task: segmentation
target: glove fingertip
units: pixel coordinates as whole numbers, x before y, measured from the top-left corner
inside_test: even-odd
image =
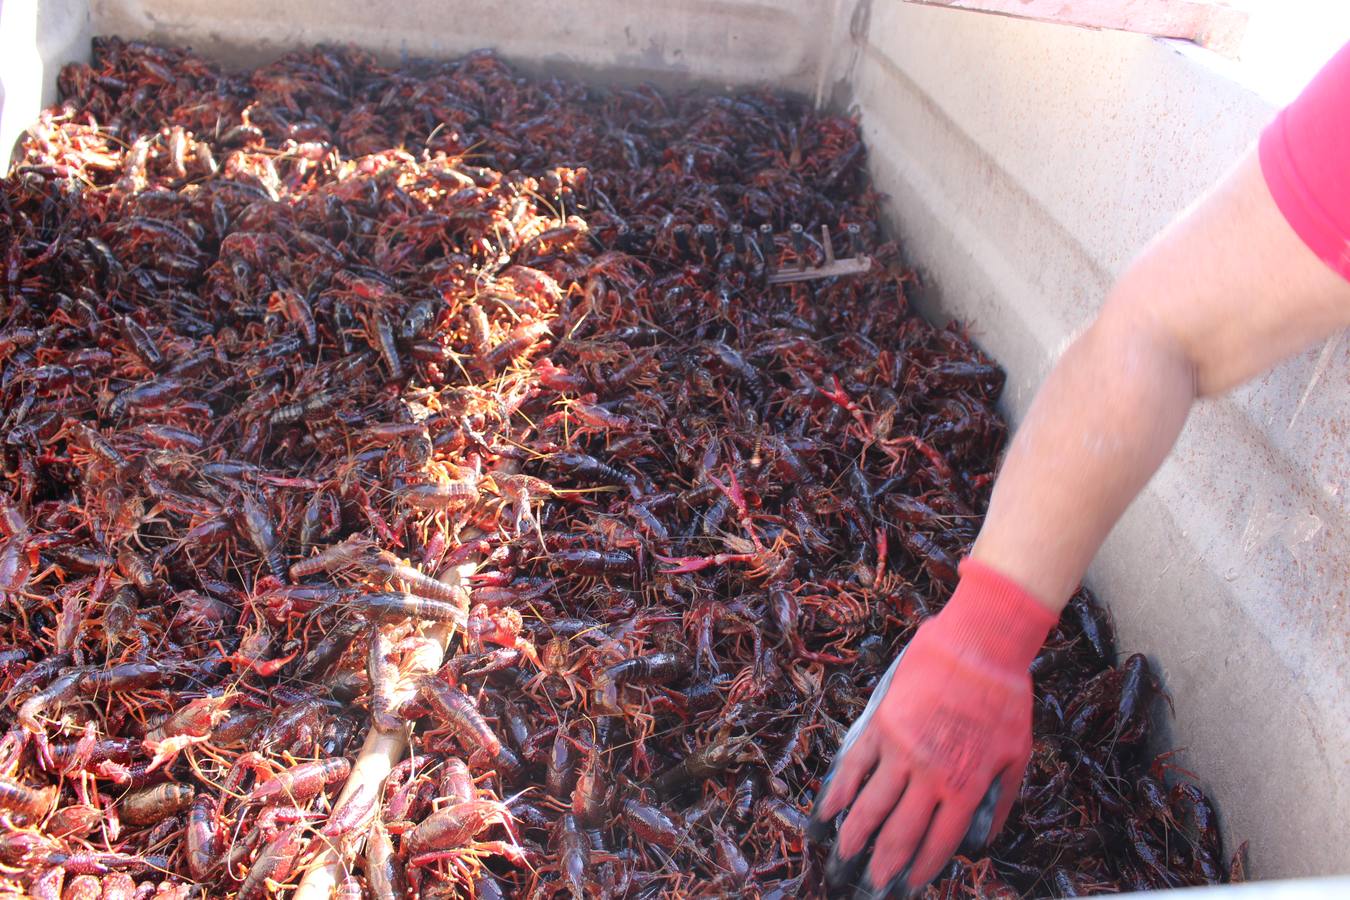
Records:
[[[943,839],[940,834],[930,834],[911,863],[905,886],[911,894],[917,896],[950,865],[953,855],[966,852],[963,847],[957,847],[955,834]]]
[[[816,796],[810,816],[811,821],[828,823],[842,810],[851,804],[857,795],[866,777],[872,773],[878,761],[876,752],[868,743],[848,751],[841,750],[822,782]]]
[[[1002,788],[1001,779],[996,778],[990,785],[976,808],[972,814],[969,825],[958,849],[958,853],[967,854],[977,851],[986,845],[996,830],[996,818],[999,810]]]
[[[1002,829],[1010,815],[1013,806],[1018,796],[1025,767],[1009,770],[1002,778],[1002,794],[996,808],[991,828],[986,842],[993,839]]]
[[[859,885],[863,867],[870,853],[861,852],[848,859],[839,857],[836,847],[827,860],[824,873],[826,884],[832,893],[837,894],[844,892],[850,887]]]
[[[818,843],[827,838],[831,829],[831,821],[833,817],[825,812],[830,789],[835,773],[835,766],[829,772],[822,781],[815,797],[809,817],[808,829],[806,833],[808,838]]]
[[[868,882],[858,886],[853,895],[853,900],[906,900],[915,894],[908,886],[909,871],[908,867],[897,874],[882,888],[873,888]]]
[[[835,833],[835,822],[833,818],[819,818],[813,810],[805,831],[805,835],[808,841],[818,845],[826,844],[832,839]]]

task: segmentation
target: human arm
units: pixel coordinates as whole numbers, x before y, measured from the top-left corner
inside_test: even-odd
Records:
[[[1093,324],[1068,348],[1040,390],[1007,455],[972,556],[1006,575],[1057,613],[1064,606],[1112,526],[1167,456],[1195,399],[1220,394],[1261,373],[1283,359],[1350,324],[1350,283],[1317,258],[1290,226],[1272,198],[1253,150],[1211,191],[1156,238],[1120,278]]]
[[[1031,684],[1026,668],[1110,528],[1167,455],[1195,399],[1223,392],[1350,323],[1350,252],[1350,200],[1339,175],[1350,144],[1350,128],[1340,145],[1323,143],[1325,167],[1296,153],[1250,152],[1217,185],[1151,243],[1115,285],[1096,320],[1067,350],[1040,391],[1004,462],[985,523],[953,598],[912,640],[870,722],[840,755],[817,801],[817,831],[842,809],[850,810],[835,845],[831,870],[847,873],[874,839],[866,881],[876,890],[918,888],[936,875],[976,819],[976,844],[996,832],[1010,810],[1030,749]],[[975,812],[989,784],[1000,788],[991,828]],[[1340,84],[1350,89],[1350,54],[1342,52]],[[1331,106],[1343,122],[1346,100]]]

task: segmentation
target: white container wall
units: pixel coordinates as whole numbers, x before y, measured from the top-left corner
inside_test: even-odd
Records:
[[[1090,320],[1114,277],[1149,238],[1226,169],[1274,113],[1270,105],[1209,67],[1204,54],[1176,43],[874,0],[678,0],[642,5],[629,0],[408,2],[140,0],[0,0],[0,158],[53,95],[60,65],[88,56],[91,34],[113,34],[193,47],[226,63],[253,64],[313,42],[353,42],[385,56],[450,56],[488,45],[532,69],[613,80],[720,86],[766,84],[860,112],[872,171],[907,257],[924,275],[923,305],[931,314],[960,318],[1010,373],[1005,410],[1016,422],[1059,351]],[[1145,651],[1159,665],[1176,708],[1169,740],[1187,749],[1174,762],[1201,774],[1219,802],[1229,846],[1250,839],[1252,872],[1264,878],[1350,873],[1350,529],[1350,339],[1341,334],[1226,398],[1198,406],[1172,457],[1117,528],[1090,572],[1089,584],[1113,606],[1122,652]],[[1342,881],[1285,888],[1306,896],[1350,896],[1350,884]]]
[[[1267,103],[1205,66],[1200,54],[1142,36],[1068,29],[1009,19],[881,2],[863,6],[834,79],[860,107],[876,185],[891,195],[890,214],[908,254],[934,289],[931,307],[969,322],[978,341],[1009,369],[1006,409],[1016,421],[1057,354],[1091,319],[1113,279],[1146,241],[1226,170],[1274,113]],[[1350,807],[1350,529],[1350,444],[1350,338],[1340,335],[1224,399],[1198,405],[1171,458],[1113,532],[1087,579],[1113,605],[1122,651],[1145,651],[1159,665],[1176,705],[1172,740],[1188,749],[1180,764],[1198,771],[1217,793],[1229,840],[1251,839],[1254,870],[1263,876],[1350,872],[1344,811]]]

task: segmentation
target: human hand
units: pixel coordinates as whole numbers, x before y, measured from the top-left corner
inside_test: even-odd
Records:
[[[832,818],[848,809],[825,872],[831,891],[839,891],[857,879],[863,864],[871,860],[856,896],[900,898],[925,886],[961,846],[969,850],[983,846],[1002,826],[1010,810],[1030,754],[1032,689],[1028,666],[1054,624],[1055,615],[1011,581],[976,561],[965,561],[956,593],[940,614],[923,625],[876,688],[866,710],[850,730],[817,799],[812,818],[812,839],[827,836]]]

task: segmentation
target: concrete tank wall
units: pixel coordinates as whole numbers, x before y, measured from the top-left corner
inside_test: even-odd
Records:
[[[62,65],[68,61],[88,58],[90,38],[93,34],[89,3],[83,0],[0,0],[0,170],[7,169],[10,153],[16,142],[37,117],[41,109],[56,99],[56,75]]]
[[[1183,45],[1127,34],[1095,32],[895,3],[858,3],[844,51],[828,79],[833,92],[859,106],[873,174],[909,256],[926,277],[928,309],[968,321],[976,337],[1008,370],[1007,412],[1018,420],[1059,352],[1090,321],[1114,278],[1146,241],[1226,170],[1274,113],[1267,103],[1207,65],[1202,55]],[[1171,458],[1118,525],[1089,572],[1088,583],[1112,603],[1122,652],[1145,651],[1161,669],[1176,706],[1171,739],[1188,750],[1175,761],[1202,774],[1220,801],[1228,838],[1251,840],[1253,870],[1269,876],[1350,871],[1344,810],[1350,807],[1350,593],[1350,457],[1345,434],[1350,401],[1350,340],[1340,334],[1227,397],[1198,404]],[[1233,315],[1242,315],[1243,297],[1233,297]]]
[[[1203,53],[1140,36],[1084,31],[878,0],[685,0],[640,5],[624,0],[362,3],[351,0],[217,3],[183,0],[0,0],[0,155],[49,99],[59,64],[88,56],[87,36],[100,32],[189,45],[233,65],[258,63],[295,46],[349,40],[392,58],[407,55],[449,56],[487,45],[533,68],[667,83],[770,84],[861,111],[872,170],[908,257],[925,276],[924,304],[933,314],[959,316],[1010,372],[1006,410],[1016,422],[1058,352],[1090,319],[1114,277],[1147,239],[1218,176],[1256,135],[1273,110],[1209,66]],[[1197,407],[1173,457],[1118,526],[1090,572],[1089,582],[1115,609],[1123,650],[1148,652],[1163,671],[1176,706],[1171,738],[1189,750],[1177,761],[1199,771],[1219,798],[1228,836],[1252,841],[1252,871],[1264,877],[1350,872],[1343,810],[1350,808],[1350,700],[1347,696],[1350,563],[1345,429],[1350,398],[1350,342],[1343,334],[1227,397]]]

